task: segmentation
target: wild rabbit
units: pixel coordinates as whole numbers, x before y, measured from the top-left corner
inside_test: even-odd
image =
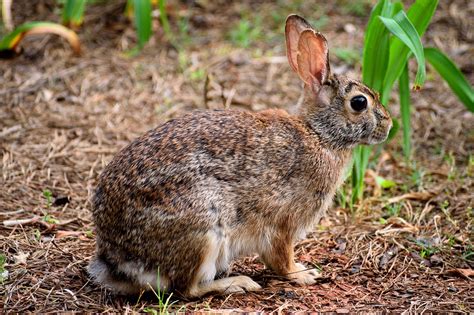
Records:
[[[96,282],[123,294],[134,294],[149,286],[176,291],[188,297],[199,297],[209,292],[228,293],[259,289],[260,285],[245,276],[214,278],[225,273],[236,257],[257,252],[265,264],[276,273],[302,285],[315,283],[318,273],[294,261],[294,242],[305,235],[326,212],[338,187],[342,183],[344,170],[351,158],[351,149],[358,144],[376,144],[385,140],[391,127],[391,118],[379,101],[378,95],[359,82],[330,73],[327,42],[323,35],[317,32],[301,16],[289,15],[285,28],[288,60],[292,68],[304,83],[305,99],[297,115],[290,115],[282,110],[266,110],[259,113],[227,110],[194,112],[169,121],[141,136],[119,152],[101,174],[93,199],[92,211],[97,233],[96,255],[89,265],[89,273]]]

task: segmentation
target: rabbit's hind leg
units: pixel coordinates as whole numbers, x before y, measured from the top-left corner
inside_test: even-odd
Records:
[[[199,297],[212,292],[227,294],[232,293],[242,293],[246,291],[250,291],[257,290],[261,288],[258,284],[248,277],[242,276],[230,277],[214,280],[216,273],[226,269],[229,263],[230,256],[230,252],[228,248],[228,241],[224,233],[220,230],[215,230],[207,232],[207,241],[208,245],[204,253],[202,262],[192,284],[188,289],[186,295],[190,297]]]

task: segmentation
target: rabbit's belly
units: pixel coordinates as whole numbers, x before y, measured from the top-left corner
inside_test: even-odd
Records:
[[[262,231],[256,234],[245,231],[225,231],[225,228],[217,227],[207,233],[208,245],[204,260],[199,269],[197,275],[198,282],[205,282],[212,281],[216,275],[228,270],[231,262],[236,258],[246,255],[255,253],[259,253],[270,246],[270,235],[265,235],[271,231]]]
[[[229,249],[229,240],[226,234],[221,228],[216,228],[206,233],[206,236],[208,241],[206,250],[203,261],[201,265],[198,270],[197,275],[198,282],[208,282],[214,280],[216,274],[222,273],[228,269],[231,259]]]

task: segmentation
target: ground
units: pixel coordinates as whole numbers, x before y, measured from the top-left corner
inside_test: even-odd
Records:
[[[24,53],[13,59],[0,61],[0,238],[1,304],[4,312],[92,311],[97,312],[159,310],[160,300],[152,294],[139,297],[115,296],[90,282],[85,269],[94,249],[94,230],[90,213],[90,197],[98,176],[115,152],[137,136],[168,119],[194,109],[231,107],[252,110],[271,108],[289,108],[297,102],[301,91],[297,76],[291,72],[284,56],[283,21],[290,12],[301,13],[317,25],[330,41],[332,70],[360,78],[360,54],[371,1],[312,1],[234,1],[169,1],[168,7],[174,38],[166,38],[155,20],[153,39],[139,55],[129,56],[135,39],[133,27],[123,15],[124,0],[89,5],[84,25],[78,32],[83,45],[82,56],[74,56],[65,42],[54,36],[27,38],[22,45]],[[294,285],[266,270],[255,256],[235,261],[231,273],[249,275],[264,287],[261,291],[231,296],[210,295],[198,300],[185,300],[173,294],[171,310],[310,311],[437,311],[474,312],[473,277],[474,260],[473,231],[474,117],[457,99],[437,74],[428,67],[428,80],[423,89],[413,95],[412,123],[414,152],[409,162],[403,158],[400,133],[393,141],[379,149],[366,178],[367,189],[363,201],[350,207],[337,198],[329,214],[308,237],[297,245],[297,259],[322,270],[323,277],[316,285],[305,287]],[[473,53],[473,3],[468,0],[442,0],[424,39],[425,45],[439,47],[456,62],[470,82],[474,82]],[[29,20],[59,20],[54,0],[34,1],[15,1],[12,9],[16,24]],[[396,182],[393,188],[382,189],[375,184],[376,175]],[[398,98],[395,90],[389,105],[392,115],[399,117]]]

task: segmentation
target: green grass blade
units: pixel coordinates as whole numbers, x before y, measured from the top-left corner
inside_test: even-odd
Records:
[[[159,3],[160,20],[163,28],[164,33],[168,40],[174,44],[173,42],[174,38],[173,38],[168,19],[166,9],[166,0],[160,0]]]
[[[387,67],[389,59],[389,33],[378,18],[380,16],[390,16],[391,14],[392,6],[389,1],[381,0],[374,8],[372,12],[368,23],[364,42],[363,61],[363,82],[373,89],[380,92],[381,90],[386,67]]]
[[[83,20],[85,7],[87,0],[67,0],[64,6],[62,14],[62,20],[63,24],[69,25],[70,24],[74,26],[79,26],[82,24]]]
[[[151,0],[134,0],[133,4],[134,12],[134,20],[136,28],[138,39],[138,47],[141,49],[147,43],[151,36],[152,27],[151,26],[152,19],[151,8]]]
[[[463,104],[467,107],[469,111],[474,112],[474,90],[457,66],[444,54],[436,48],[425,48],[425,56],[428,61],[448,84],[451,89],[458,97]]]
[[[405,158],[408,160],[410,156],[411,150],[411,132],[410,109],[410,95],[409,80],[408,65],[406,64],[399,79],[399,86],[400,102],[402,123],[403,137],[403,150]]]
[[[384,24],[390,31],[394,35],[404,43],[415,56],[418,64],[418,68],[415,80],[415,89],[419,89],[423,84],[425,80],[426,76],[426,72],[424,52],[420,37],[417,31],[404,12],[402,10],[392,18],[379,17]],[[384,95],[388,94],[388,91],[384,91]],[[402,58],[404,56],[399,56]]]
[[[409,49],[402,41],[395,37],[390,46],[390,57],[386,75],[384,81],[384,86],[383,91],[386,91],[382,95],[382,103],[386,104],[389,98],[390,91],[393,85],[400,75],[408,58],[409,53]],[[438,5],[438,0],[417,0],[409,9],[407,13],[408,18],[415,28],[420,37],[423,35],[427,28]]]

